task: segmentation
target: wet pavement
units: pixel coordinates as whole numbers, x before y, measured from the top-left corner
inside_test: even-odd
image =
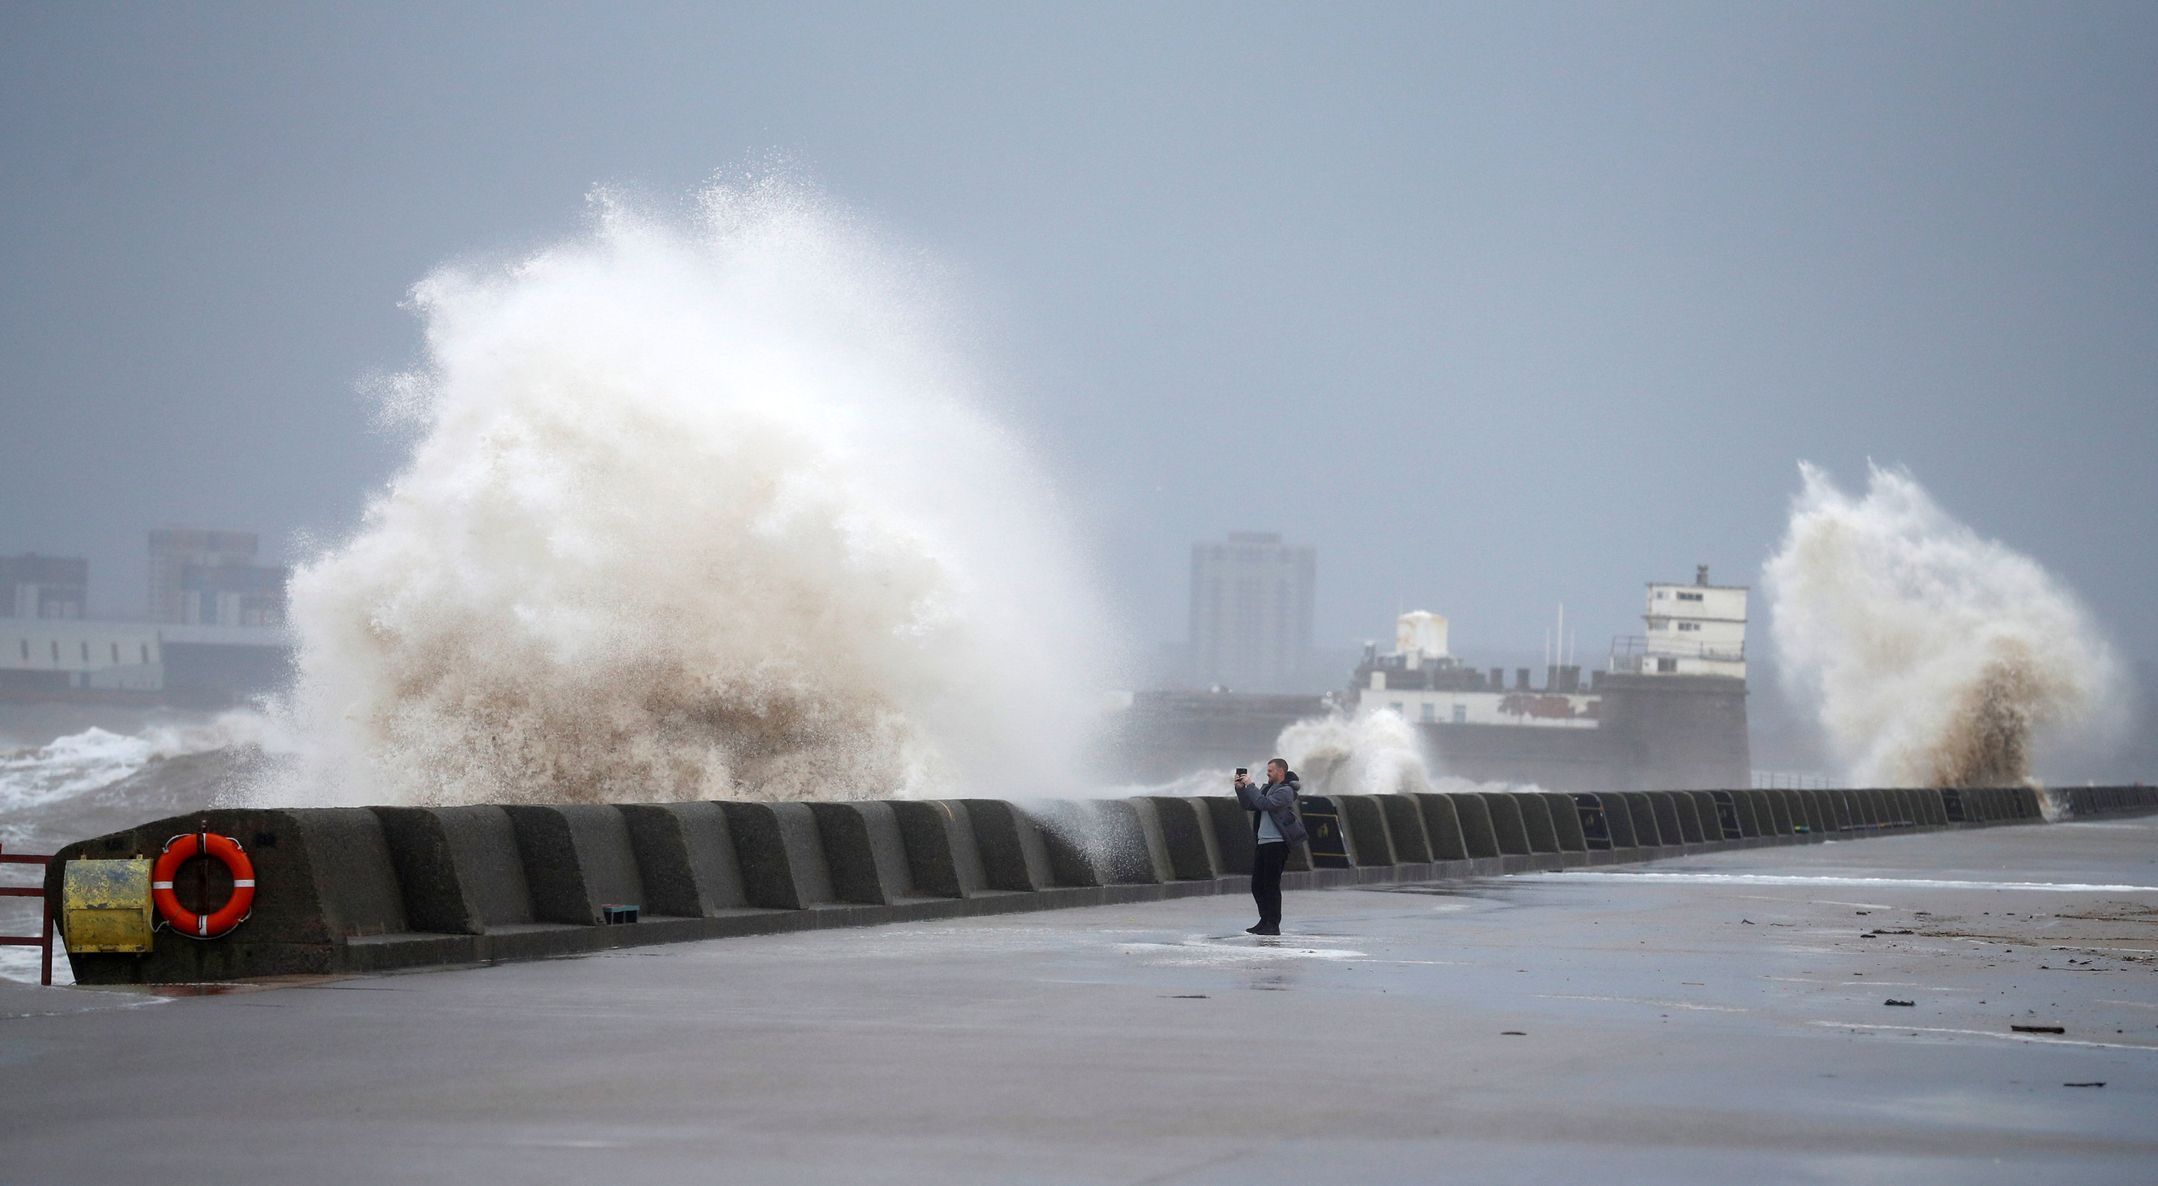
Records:
[[[639,948],[575,959],[177,995],[0,986],[0,1182],[715,1181],[1193,1183],[1306,1182],[2158,1182],[2158,820],[2127,820],[1883,838],[1440,886],[1292,893],[1281,940],[1245,937],[1247,901],[1232,897]]]

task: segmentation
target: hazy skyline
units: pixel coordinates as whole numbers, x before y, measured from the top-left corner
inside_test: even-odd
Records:
[[[2143,6],[1631,7],[585,6],[226,7],[14,6],[0,12],[7,293],[0,321],[0,549],[89,556],[97,611],[140,613],[145,531],[166,522],[260,530],[269,553],[344,533],[405,453],[356,388],[415,359],[420,325],[399,306],[411,284],[447,260],[507,257],[581,229],[595,186],[685,202],[707,176],[785,167],[953,276],[985,385],[1082,521],[1105,587],[1139,645],[1183,637],[1190,545],[1235,529],[1274,530],[1317,547],[1319,644],[1387,637],[1399,608],[1444,612],[1463,655],[1533,652],[1561,600],[1592,665],[1611,634],[1633,632],[1642,584],[1711,564],[1718,580],[1751,583],[1781,532],[1803,458],[1861,486],[1867,460],[1908,467],[1951,513],[2045,565],[2085,597],[2126,655],[2158,657],[2158,563],[2141,530],[2158,488],[2158,145],[2152,141],[2158,14]]]

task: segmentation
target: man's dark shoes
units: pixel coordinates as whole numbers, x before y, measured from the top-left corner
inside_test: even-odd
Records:
[[[1269,926],[1261,924],[1246,928],[1246,933],[1258,936],[1278,936],[1280,932],[1278,926]]]

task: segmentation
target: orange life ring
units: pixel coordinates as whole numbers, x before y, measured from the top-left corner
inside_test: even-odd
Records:
[[[248,918],[256,889],[252,864],[235,839],[222,835],[202,832],[177,836],[168,841],[153,869],[153,899],[158,912],[178,933],[201,939],[220,937]],[[198,915],[183,907],[173,890],[173,876],[186,861],[198,855],[206,855],[222,862],[232,874],[234,890],[225,905],[210,915]]]

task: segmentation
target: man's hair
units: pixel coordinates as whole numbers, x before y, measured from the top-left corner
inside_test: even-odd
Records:
[[[1289,768],[1289,764],[1284,758],[1278,757],[1269,759],[1268,766],[1278,765],[1286,772]]]

